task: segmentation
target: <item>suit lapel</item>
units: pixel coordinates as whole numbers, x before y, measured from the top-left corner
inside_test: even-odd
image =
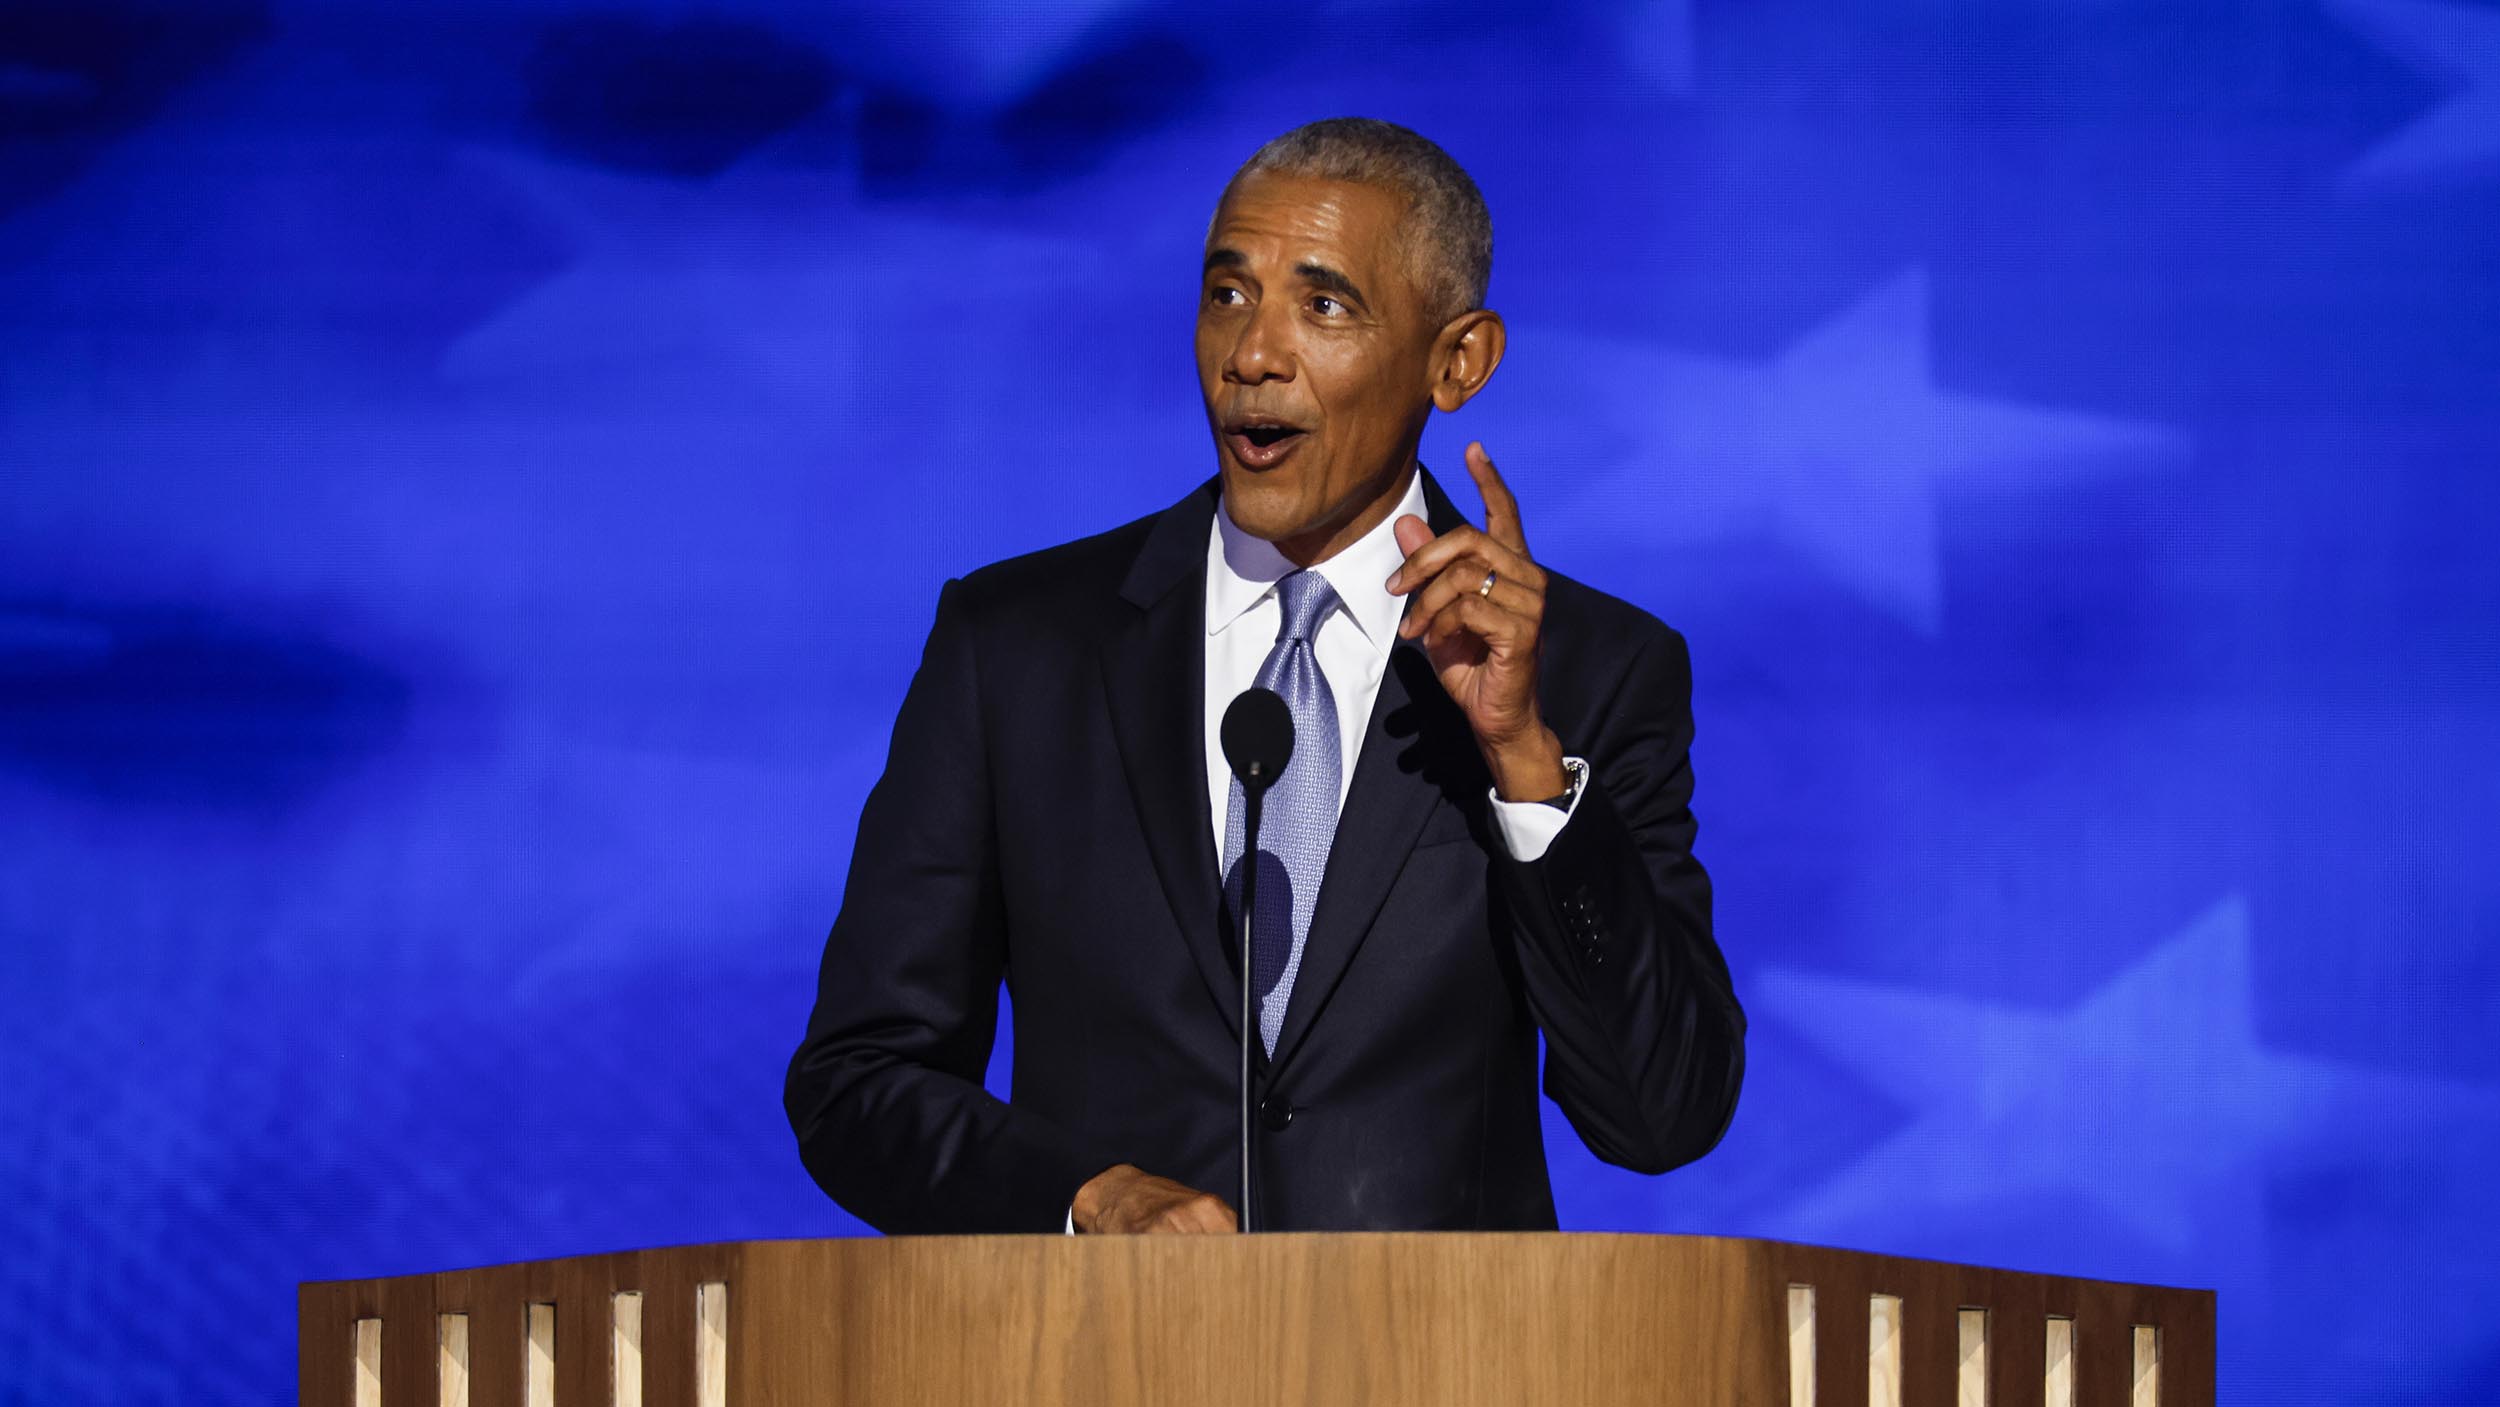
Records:
[[[1205,560],[1216,492],[1212,480],[1156,519],[1120,594],[1136,611],[1108,634],[1101,661],[1115,738],[1148,849],[1172,912],[1227,1029],[1238,1039],[1238,980],[1232,967],[1205,788],[1204,726]]]
[[[1463,715],[1441,687],[1424,651],[1403,639],[1393,646],[1362,741],[1350,790],[1343,808],[1274,1057],[1279,1068],[1289,1060],[1364,941],[1437,799],[1447,794],[1464,805],[1465,781],[1479,769],[1471,735]],[[1429,522],[1438,534],[1465,521],[1427,473],[1424,480]]]

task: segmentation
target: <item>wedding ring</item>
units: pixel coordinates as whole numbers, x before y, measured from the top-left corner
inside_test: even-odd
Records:
[[[1489,598],[1490,594],[1496,583],[1497,573],[1492,570],[1488,570],[1487,574],[1477,593],[1481,597]]]

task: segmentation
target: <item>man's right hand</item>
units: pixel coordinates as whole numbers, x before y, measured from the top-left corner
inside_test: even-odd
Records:
[[[1224,1234],[1238,1231],[1236,1212],[1219,1198],[1123,1163],[1094,1176],[1079,1189],[1072,1207],[1072,1221],[1077,1232],[1091,1234],[1171,1233],[1192,1234]]]

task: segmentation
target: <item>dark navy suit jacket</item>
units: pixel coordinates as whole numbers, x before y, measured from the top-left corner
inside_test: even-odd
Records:
[[[1169,510],[1101,535],[986,567],[944,588],[922,662],[898,715],[887,769],[865,803],[844,900],[825,947],[815,1010],[788,1072],[785,1104],[807,1168],[836,1201],[885,1232],[1058,1232],[1080,1184],[1122,1162],[1237,1201],[1239,989],[1204,783],[1202,595],[1216,483],[1210,480]],[[1263,1229],[1552,1228],[1556,1222],[1539,1126],[1537,1036],[1547,1045],[1543,1086],[1599,1158],[1650,1173],[1684,1164],[1712,1148],[1730,1121],[1741,1077],[1744,1021],[1711,931],[1709,879],[1691,854],[1689,663],[1681,636],[1637,608],[1552,574],[1543,633],[1539,702],[1566,750],[1591,762],[1593,782],[1543,858],[1516,862],[1490,827],[1487,774],[1466,722],[1413,642],[1396,644],[1364,738],[1275,1054],[1259,1066],[1258,1206]],[[1011,1102],[982,1089],[1003,978],[1015,1015]],[[1444,532],[1462,519],[1427,475],[1431,525]]]

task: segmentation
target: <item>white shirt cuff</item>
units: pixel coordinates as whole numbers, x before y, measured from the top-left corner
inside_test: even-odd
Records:
[[[1488,788],[1493,825],[1513,859],[1529,863],[1540,859],[1567,824],[1588,787],[1591,773],[1584,759],[1565,758],[1566,765],[1578,774],[1580,784],[1572,791],[1569,809],[1558,808],[1543,801],[1507,802]]]
[[[1072,1205],[1067,1215],[1065,1230],[1064,1234],[1073,1236],[1072,1235],[1076,1234],[1073,1224],[1073,1208]]]

